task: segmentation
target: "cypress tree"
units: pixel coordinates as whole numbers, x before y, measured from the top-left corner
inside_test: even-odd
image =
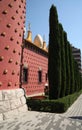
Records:
[[[80,72],[80,91],[82,88],[82,74]]]
[[[78,70],[78,92],[80,89],[80,72]]]
[[[49,86],[49,98],[51,99],[55,99],[59,98],[60,93],[61,79],[61,71],[60,62],[61,64],[60,59],[60,44],[59,33],[59,29],[58,16],[56,8],[53,4],[50,9],[49,22],[49,55],[48,66],[48,70]]]
[[[79,81],[80,83],[79,76],[79,71],[77,62],[74,58],[74,71],[75,83],[75,92],[78,91],[79,91]]]
[[[66,68],[66,90],[65,95],[66,95],[70,94],[70,72],[69,59],[69,52],[68,45],[67,36],[66,32],[64,32],[64,36],[65,50],[65,54]]]
[[[74,77],[75,81],[75,91],[78,91],[82,89],[82,77],[79,67],[79,65],[75,59],[74,60],[74,73],[75,79]]]
[[[74,65],[73,61],[72,48],[69,42],[68,43],[69,55],[69,59],[70,71],[70,94],[74,93]]]
[[[80,91],[82,88],[82,82],[81,71],[80,74]]]
[[[80,71],[78,66],[78,92],[80,89]]]
[[[64,38],[64,34],[62,24],[59,24],[60,35],[60,39],[61,51],[61,86],[60,97],[64,97],[65,96],[66,84],[66,70],[65,57],[65,51]]]

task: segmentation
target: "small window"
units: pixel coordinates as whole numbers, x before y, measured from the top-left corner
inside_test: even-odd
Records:
[[[39,82],[41,83],[42,81],[42,71],[38,71]]]
[[[45,80],[46,82],[48,78],[48,74],[46,72],[45,76]]]
[[[27,68],[23,68],[23,83],[27,83],[28,81],[28,69]]]

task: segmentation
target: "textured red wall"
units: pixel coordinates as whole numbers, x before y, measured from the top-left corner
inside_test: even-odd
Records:
[[[19,86],[20,67],[21,47],[23,32],[24,24],[25,22],[26,0],[0,0],[0,90],[3,89],[7,89],[18,88]]]
[[[23,57],[24,55],[23,64],[27,64],[28,66],[28,82],[27,84],[23,84],[24,89],[25,88],[27,96],[32,95],[39,95],[39,94],[44,92],[44,88],[45,86],[46,80],[45,76],[48,70],[48,58],[45,56],[44,56],[41,54],[34,52],[33,49],[31,50],[27,48],[24,49]],[[38,81],[38,75],[39,67],[43,68],[42,69],[42,81],[40,84]]]

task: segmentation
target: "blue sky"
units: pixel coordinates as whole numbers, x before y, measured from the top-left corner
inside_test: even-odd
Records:
[[[43,37],[45,34],[45,40],[48,45],[49,37],[49,11],[52,4],[54,4],[55,5],[57,9],[59,22],[62,23],[64,29],[67,33],[67,36],[70,43],[74,46],[81,49],[82,52],[82,0],[27,0],[26,13],[26,28],[28,31],[28,25],[29,21],[31,25],[32,36],[32,40],[34,40],[34,37],[38,34],[39,34]]]

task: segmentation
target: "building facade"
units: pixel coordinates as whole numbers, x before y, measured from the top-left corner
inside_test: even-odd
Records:
[[[28,35],[27,38],[24,43],[23,56],[23,64],[22,71],[23,69],[22,74],[22,86],[25,90],[27,97],[37,98],[41,98],[45,96],[45,91],[47,88],[45,87],[48,87],[48,72],[47,74],[48,70],[48,52],[47,50],[45,41],[43,41],[42,37],[39,35],[36,36],[34,40],[34,42],[32,42],[32,35],[31,31],[28,31]]]
[[[23,38],[25,24],[26,4],[26,0],[0,0],[0,120],[6,119],[9,118],[13,116],[18,116],[21,112],[25,112],[28,110],[27,108],[25,96],[33,98],[44,98],[46,93],[48,94],[48,50],[46,46],[46,43],[38,33],[35,38],[33,42],[32,41],[32,33],[29,29],[28,34],[26,39]],[[73,48],[72,47],[73,54],[76,60],[78,61],[79,69],[81,69],[81,53],[79,49]]]
[[[40,35],[37,35],[34,40],[34,42],[32,42],[32,34],[30,30],[28,31],[28,35],[26,39],[23,38],[25,24],[26,4],[26,0],[0,0],[0,120],[1,120],[9,118],[13,116],[17,116],[22,112],[26,112],[28,109],[26,103],[25,94],[27,97],[40,98],[44,97],[45,93],[48,88],[47,70],[48,68],[48,52],[46,47],[46,43],[43,40]]]

